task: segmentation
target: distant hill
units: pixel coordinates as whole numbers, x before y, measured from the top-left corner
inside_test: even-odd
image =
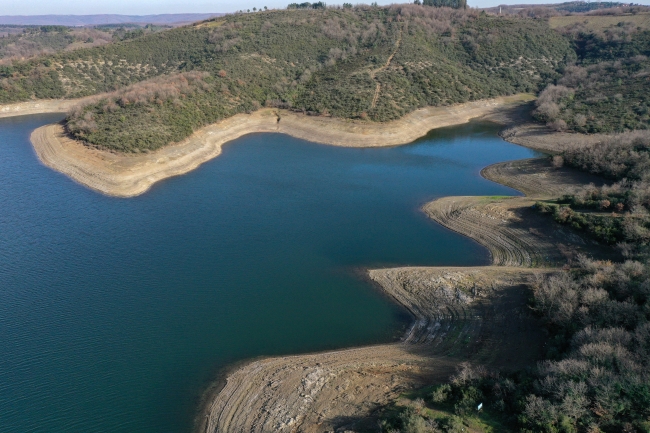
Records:
[[[516,13],[523,10],[534,8],[546,8],[555,10],[559,12],[572,13],[582,13],[596,10],[616,8],[632,6],[634,3],[609,2],[611,1],[597,2],[571,1],[569,2],[541,4],[525,4],[499,5],[494,7],[482,8],[487,11],[494,13],[502,12],[500,13]]]
[[[134,23],[145,24],[171,24],[188,23],[225,15],[221,13],[215,13],[193,14],[189,13],[187,14],[169,14],[147,15],[127,15],[109,14],[87,15],[46,15],[12,16],[10,15],[0,16],[0,24],[7,25],[47,25],[80,26]]]

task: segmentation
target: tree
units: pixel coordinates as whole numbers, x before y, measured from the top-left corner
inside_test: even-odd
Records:
[[[423,4],[427,6],[440,7],[449,7],[459,9],[467,9],[467,0],[423,0]]]

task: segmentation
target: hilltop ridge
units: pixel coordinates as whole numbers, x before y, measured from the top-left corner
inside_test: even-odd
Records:
[[[69,114],[67,128],[72,137],[104,149],[126,152],[150,151],[184,139],[199,128],[243,112],[251,112],[263,106],[289,109],[315,115],[383,122],[393,120],[424,106],[442,106],[539,90],[576,56],[568,41],[540,20],[489,16],[478,11],[413,5],[395,5],[388,7],[371,7],[283,10],[229,15],[188,26],[97,47],[63,52],[0,68],[0,102],[8,103],[32,99],[97,97]]]
[[[58,15],[54,14],[44,15],[0,15],[0,25],[48,25],[71,26],[91,26],[113,24],[128,24],[132,23],[143,24],[172,24],[189,23],[209,19],[218,16],[223,16],[223,13],[184,13],[180,14],[163,14],[141,15],[103,14],[79,15]]]

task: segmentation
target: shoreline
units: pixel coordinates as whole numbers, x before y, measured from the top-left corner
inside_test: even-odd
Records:
[[[90,98],[84,98],[64,100],[63,99],[47,100],[42,100],[28,101],[10,104],[0,105],[0,118],[4,118],[27,115],[54,113],[65,113],[76,105]]]
[[[556,168],[544,157],[495,163],[480,170],[482,177],[518,190],[525,195],[499,198],[475,196],[461,197],[444,197],[425,204],[422,209],[430,218],[447,228],[477,241],[490,252],[493,264],[482,267],[409,267],[368,270],[367,275],[395,302],[413,315],[412,325],[400,342],[319,353],[256,359],[229,367],[202,400],[194,431],[205,433],[236,431],[264,432],[270,430],[315,432],[353,430],[373,425],[376,408],[391,402],[406,391],[447,380],[457,363],[466,361],[508,369],[529,365],[541,356],[544,339],[542,328],[528,312],[529,282],[536,276],[558,272],[567,259],[588,246],[576,233],[566,233],[532,211],[529,206],[537,199],[547,198],[600,179],[570,168]],[[546,132],[538,135],[527,133],[526,144],[511,140],[515,144],[549,152],[557,151],[557,143],[569,142],[570,134]],[[517,116],[497,122],[506,125],[518,124],[531,130],[540,129]],[[282,411],[270,410],[280,404]],[[495,321],[494,311],[501,319]],[[307,390],[304,383],[313,385]],[[596,248],[593,253],[604,253]]]
[[[497,364],[506,369],[529,364],[536,360],[543,340],[535,319],[526,315],[528,283],[537,275],[557,272],[558,259],[574,253],[581,246],[561,244],[546,232],[544,245],[539,245],[540,230],[524,215],[533,199],[582,183],[584,179],[567,170],[555,170],[542,158],[498,163],[481,169],[482,177],[521,190],[526,196],[497,199],[482,197],[445,197],[426,204],[422,208],[428,216],[445,227],[476,240],[490,251],[493,265],[481,267],[406,267],[366,271],[368,276],[389,297],[413,316],[413,322],[400,342],[313,353],[242,360],[223,369],[201,397],[194,428],[201,432],[240,431],[293,431],[316,432],[353,428],[371,421],[375,410],[408,390],[447,379],[459,362],[470,360],[485,365]],[[501,138],[526,147],[554,153],[558,137],[569,146],[574,134],[550,133],[521,119],[522,94],[513,97],[454,106],[422,109],[394,122],[376,124],[306,116],[280,110],[263,109],[249,115],[239,115],[202,129],[184,142],[144,155],[122,155],[91,149],[66,137],[60,125],[49,125],[35,130],[31,140],[41,162],[104,194],[127,197],[143,193],[156,181],[186,172],[219,155],[224,144],[250,132],[278,132],[315,142],[339,146],[362,147],[390,146],[408,143],[436,128],[462,124],[476,117],[519,128]],[[523,245],[522,221],[532,235]],[[102,189],[111,184],[123,194],[113,194]],[[492,319],[493,311],[499,311],[500,321]],[[504,247],[503,239],[517,239]],[[494,254],[499,248],[508,254]],[[96,165],[105,170],[96,173]],[[491,235],[482,238],[477,233]]]
[[[368,272],[369,278],[382,287],[386,294],[412,313],[413,321],[401,341],[303,354],[255,358],[227,366],[201,398],[201,407],[195,419],[195,432],[219,432],[244,431],[264,433],[268,431],[291,432],[355,431],[352,425],[336,425],[343,418],[354,424],[370,422],[375,408],[391,401],[410,389],[445,380],[454,372],[456,365],[471,357],[491,362],[503,351],[496,349],[484,350],[481,337],[511,348],[528,344],[504,367],[515,369],[536,360],[539,338],[521,330],[534,327],[535,319],[510,312],[525,310],[526,295],[522,288],[538,275],[547,274],[556,270],[512,267],[479,266],[475,267],[408,267],[372,270]],[[460,288],[463,294],[459,302],[457,293],[449,292],[449,286]],[[473,290],[477,283],[490,289]],[[492,317],[494,311],[511,313]],[[428,284],[426,292],[421,290],[422,284]],[[467,337],[474,343],[467,344]]]
[[[171,144],[151,153],[141,154],[123,154],[95,149],[67,137],[61,125],[47,125],[37,129],[32,133],[30,140],[39,159],[43,164],[85,186],[106,195],[118,197],[132,197],[142,194],[158,181],[187,173],[221,154],[223,145],[250,133],[283,133],[293,137],[323,144],[345,147],[381,147],[407,144],[425,135],[433,129],[462,124],[476,118],[495,116],[499,116],[530,101],[534,98],[526,93],[486,100],[477,101],[445,107],[429,107],[417,110],[397,120],[384,123],[376,123],[306,115],[284,110],[262,109],[250,114],[239,114],[201,129],[181,143]],[[61,106],[52,101],[50,108],[55,111]],[[71,107],[80,101],[63,101]],[[10,111],[5,107],[7,113],[19,113],[15,110]]]

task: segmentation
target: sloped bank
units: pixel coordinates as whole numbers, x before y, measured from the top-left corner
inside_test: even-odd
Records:
[[[446,380],[460,362],[471,359],[489,364],[506,356],[505,366],[515,368],[526,365],[537,358],[541,333],[534,319],[525,313],[526,299],[525,285],[536,275],[550,272],[544,269],[481,267],[463,268],[404,268],[373,270],[369,274],[384,290],[411,311],[414,317],[413,324],[401,342],[314,354],[269,358],[251,362],[228,374],[224,386],[208,397],[198,423],[200,432],[318,432],[354,429],[372,424],[372,413],[377,407],[388,403],[408,389]]]
[[[528,94],[515,95],[445,107],[427,107],[413,112],[396,121],[379,123],[310,116],[284,110],[262,109],[250,114],[240,114],[203,128],[181,143],[172,144],[152,153],[134,154],[114,153],[91,148],[66,136],[62,125],[49,125],[36,129],[30,139],[40,160],[49,167],[67,175],[79,183],[107,195],[122,197],[131,197],[144,193],[156,182],[166,178],[186,173],[220,154],[223,145],[246,134],[276,132],[319,143],[348,147],[372,147],[391,146],[409,143],[424,135],[433,129],[465,123],[474,118],[498,114],[518,107],[532,98]]]
[[[56,99],[54,100],[37,100],[4,105],[0,105],[0,118],[12,117],[26,115],[52,113],[64,113],[71,109],[78,104],[83,102],[85,99],[72,99],[66,100]]]

